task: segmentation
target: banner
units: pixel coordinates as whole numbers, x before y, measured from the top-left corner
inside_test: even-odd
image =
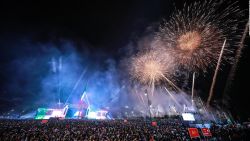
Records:
[[[40,122],[43,124],[48,122],[49,121],[45,119]]]
[[[212,136],[212,135],[209,129],[207,128],[202,128],[201,131],[202,129],[203,136]]]
[[[188,133],[189,131],[190,138],[195,138],[200,137],[199,133],[197,128],[188,128]]]
[[[153,126],[157,126],[157,122],[156,121],[152,121],[151,125]]]

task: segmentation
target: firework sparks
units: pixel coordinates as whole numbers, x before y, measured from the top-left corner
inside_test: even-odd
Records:
[[[226,42],[226,38],[223,44],[223,46],[221,50],[219,58],[217,64],[213,78],[213,79],[210,90],[208,99],[207,104],[207,106],[209,106],[211,99],[212,99],[214,87],[215,85],[218,72],[221,61],[221,60],[223,53]]]
[[[199,47],[201,43],[201,35],[196,31],[192,31],[188,32],[180,36],[177,41],[177,47],[181,49],[181,50],[192,51]]]
[[[156,51],[149,51],[149,52],[137,55],[132,60],[132,64],[130,72],[133,78],[144,84],[151,86],[152,93],[153,93],[155,85],[161,83],[162,81],[166,81],[171,85],[176,87],[174,88],[178,88],[178,87],[174,85],[174,83],[170,81],[171,80],[167,78],[172,74],[173,69],[174,71],[174,66],[172,57],[169,55],[164,53],[164,56],[163,54]]]
[[[223,2],[216,0],[210,0],[206,1],[202,1],[194,3],[188,6],[186,4],[182,10],[176,10],[171,17],[169,21],[165,22],[159,29],[159,32],[157,33],[155,38],[158,45],[154,48],[160,47],[164,47],[168,53],[174,56],[177,66],[181,66],[191,71],[196,71],[201,70],[206,71],[207,68],[216,66],[216,63],[220,53],[221,47],[225,38],[229,41],[226,46],[223,60],[229,60],[230,57],[227,55],[234,49],[230,46],[235,46],[235,40],[232,44],[233,39],[237,38],[238,31],[236,32],[239,21],[240,20],[236,19],[238,15],[242,15],[236,3],[230,4],[227,5],[225,1]],[[221,12],[222,6],[226,6],[223,9]],[[233,33],[235,35],[232,37]]]
[[[239,46],[236,52],[236,56],[235,57],[234,62],[230,70],[229,75],[227,79],[223,94],[223,103],[227,102],[227,101],[229,97],[227,96],[228,92],[229,91],[232,84],[232,82],[234,78],[237,67],[238,64],[241,56],[242,50],[244,47],[244,43],[247,33],[249,29],[249,19],[245,27],[244,32],[241,39]]]
[[[146,84],[150,84],[153,82],[157,83],[158,82],[161,80],[162,80],[162,74],[166,74],[169,73],[169,66],[171,66],[172,65],[168,64],[165,57],[158,56],[155,52],[152,51],[141,55],[138,55],[132,59],[132,69],[131,73],[133,77],[140,81],[141,83]]]

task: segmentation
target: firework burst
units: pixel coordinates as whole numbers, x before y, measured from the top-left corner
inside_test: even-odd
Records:
[[[156,83],[160,82],[163,78],[162,79],[162,75],[166,75],[170,73],[171,65],[172,64],[171,59],[167,58],[170,56],[163,56],[155,52],[152,51],[148,51],[150,52],[139,54],[132,58],[131,74],[134,78],[138,80],[143,84],[149,84]]]
[[[237,5],[237,3],[227,4],[218,0],[210,0],[208,1],[201,1],[194,3],[189,6],[185,4],[183,10],[176,10],[171,17],[169,21],[164,21],[163,25],[160,26],[159,30],[160,31],[156,33],[155,40],[157,44],[154,48],[157,49],[157,47],[164,47],[168,53],[174,56],[175,60],[177,66],[181,66],[191,71],[196,71],[201,70],[206,71],[207,68],[215,66],[220,53],[223,42],[226,37],[227,39],[227,44],[224,53],[225,55],[223,59],[225,60],[229,60],[229,53],[232,52],[232,46],[236,45],[235,39],[237,39],[238,35],[236,31],[239,23],[239,19],[236,19],[242,14]]]
[[[132,58],[132,64],[130,68],[130,73],[134,79],[138,80],[141,84],[145,84],[146,85],[151,86],[152,93],[153,93],[155,85],[161,84],[161,82],[166,82],[171,86],[177,89],[178,89],[178,87],[174,85],[174,83],[169,79],[171,76],[174,70],[174,66],[173,59],[171,56],[166,53],[162,53],[158,51],[152,51],[152,50],[145,53],[140,53],[136,55],[136,56]]]

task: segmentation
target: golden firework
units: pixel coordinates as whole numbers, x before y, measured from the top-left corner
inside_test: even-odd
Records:
[[[189,5],[185,4],[183,9],[175,11],[171,17],[169,21],[164,21],[162,25],[159,28],[159,32],[156,33],[155,40],[157,46],[153,46],[156,51],[158,47],[165,48],[167,53],[173,55],[175,60],[175,65],[180,67],[185,68],[190,71],[197,71],[202,70],[205,72],[207,68],[215,67],[223,44],[224,39],[226,38],[228,42],[225,46],[224,54],[222,60],[232,61],[230,55],[233,51],[233,47],[238,44],[240,40],[238,35],[240,34],[238,27],[239,23],[244,20],[240,19],[242,12],[237,5],[237,2],[231,3],[226,1],[212,0],[206,0],[204,1],[195,2]]]
[[[139,54],[132,59],[131,71],[130,72],[133,77],[134,78],[140,81],[141,83],[146,84],[152,85],[152,83],[159,83],[161,80],[166,79],[162,76],[168,76],[173,70],[173,60],[170,55],[168,55],[163,52],[163,53],[151,51],[150,51],[146,53]]]
[[[196,31],[189,31],[191,32],[187,32],[180,36],[178,40],[177,38],[177,47],[183,50],[190,51],[191,51],[197,48],[201,45],[201,40],[202,38],[200,34]]]

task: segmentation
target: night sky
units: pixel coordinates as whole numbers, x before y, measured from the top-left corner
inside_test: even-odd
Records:
[[[125,56],[127,51],[125,48],[143,36],[155,30],[156,25],[164,18],[168,19],[174,9],[173,2],[178,7],[183,6],[184,0],[153,0],[149,1],[81,1],[73,2],[69,1],[61,2],[49,1],[51,2],[39,1],[0,2],[0,113],[8,111],[21,105],[30,104],[25,101],[33,101],[41,89],[39,85],[30,87],[32,83],[36,84],[45,76],[40,74],[46,73],[48,68],[36,61],[52,52],[37,46],[54,44],[50,48],[62,51],[62,54],[67,54],[65,50],[64,43],[69,42],[74,45],[74,50],[80,56],[85,57],[93,63],[87,65],[91,68],[95,68],[96,64],[101,71],[106,69],[105,60],[111,59],[118,63]],[[244,49],[242,55],[229,96],[231,97],[230,105],[230,109],[235,117],[239,116],[242,120],[250,116],[250,110],[247,108],[250,107],[248,87],[249,89],[249,36],[247,36]],[[217,99],[220,100],[225,83],[229,66],[225,66],[225,71],[220,71],[218,84],[216,84],[216,90]],[[240,0],[240,7],[246,14],[245,18],[248,18],[248,4],[247,0]],[[210,83],[200,76],[201,81],[200,85],[204,84],[203,88],[207,89],[203,97],[205,100]],[[30,57],[30,63],[35,62],[35,69],[32,64],[30,69],[26,59]],[[16,67],[22,65],[22,59],[27,67],[18,69],[20,68]],[[211,76],[207,76],[205,79],[211,78]],[[241,28],[244,29],[244,23]]]

